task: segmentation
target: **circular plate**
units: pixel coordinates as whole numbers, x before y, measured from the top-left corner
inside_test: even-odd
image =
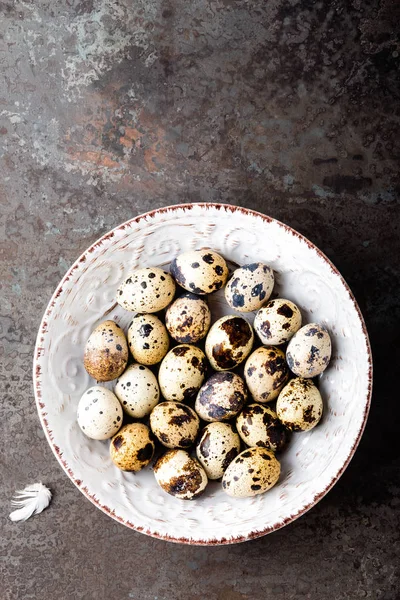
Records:
[[[186,204],[159,209],[134,218],[108,233],[95,243],[75,262],[56,289],[43,317],[36,343],[33,372],[37,408],[49,444],[70,479],[96,506],[124,525],[152,536],[180,543],[211,545],[239,542],[264,535],[289,523],[303,514],[318,502],[336,482],[347,466],[361,438],[369,410],[372,382],[372,364],[370,347],[364,321],[353,295],[337,270],[321,251],[301,235],[286,225],[254,211],[234,206],[214,204]],[[235,499],[225,495],[219,482],[211,482],[203,496],[192,502],[179,500],[163,492],[157,485],[151,468],[135,474],[120,471],[111,462],[107,442],[94,441],[85,437],[76,423],[76,409],[80,396],[93,382],[84,369],[82,360],[84,345],[92,329],[106,318],[113,319],[126,329],[132,316],[115,303],[115,290],[130,271],[143,266],[166,266],[178,253],[206,247],[214,249],[232,263],[241,264],[259,261],[269,264],[276,272],[276,294],[294,301],[301,308],[304,322],[320,322],[328,328],[333,342],[333,359],[319,382],[325,405],[322,422],[313,431],[294,434],[289,448],[282,456],[282,471],[279,483],[266,494],[246,499]],[[219,314],[226,312],[221,295],[211,299]]]

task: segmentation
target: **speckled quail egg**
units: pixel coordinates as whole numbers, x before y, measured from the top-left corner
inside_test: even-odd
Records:
[[[276,413],[270,407],[255,403],[246,406],[237,418],[236,422],[238,433],[246,445],[251,447],[260,446],[270,449],[275,452],[280,451],[286,446],[288,439],[288,431],[278,418]]]
[[[259,309],[269,298],[272,292],[274,285],[274,274],[272,269],[268,266],[262,263],[253,263],[242,266],[234,271],[225,288],[225,297],[229,305],[236,310],[243,312],[250,312]]]
[[[122,470],[135,472],[139,471],[149,464],[154,454],[155,446],[149,428],[145,425],[141,423],[133,423],[123,426],[117,434],[112,439],[110,445],[110,451],[111,459],[118,468]]]
[[[128,348],[126,339],[121,327],[112,320],[108,320],[103,322],[94,329],[87,341],[84,352],[84,366],[89,375],[98,381],[109,381],[118,377],[124,370],[127,364],[128,358]]]
[[[131,364],[126,370],[118,379],[114,391],[121,404],[125,412],[132,417],[140,419],[150,414],[150,413],[159,400],[160,394],[158,383],[156,378],[152,371],[143,365],[135,364]]]
[[[206,359],[204,354],[201,349],[189,344],[181,344],[170,350],[163,360],[160,367],[158,377],[161,393],[166,400],[178,402],[187,401],[196,395],[204,380],[206,368]]]
[[[280,345],[289,341],[296,332],[301,328],[302,318],[299,308],[291,301],[279,298],[269,302],[258,311],[254,321],[254,329],[263,344],[268,345]]]
[[[321,418],[323,410],[323,403],[321,395],[318,389],[310,379],[302,378],[294,378],[283,388],[279,395],[276,406],[277,414],[281,422],[292,431],[306,431],[311,429],[317,425]]]
[[[134,359],[139,363],[145,365],[152,365],[156,364],[162,360],[168,351],[169,347],[169,337],[165,326],[157,316],[153,314],[137,314],[133,319],[129,326],[127,336],[129,349]]]
[[[326,328],[316,323],[312,323],[304,326],[295,333],[288,345],[286,353],[286,360],[289,367],[292,372],[301,377],[311,378],[316,376],[323,372],[327,367],[331,357],[331,340]]]
[[[79,402],[77,412],[77,417],[78,425],[86,436],[92,439],[98,440],[102,440],[110,438],[119,430],[122,424],[123,412],[117,397],[109,390],[102,386],[93,386],[86,391],[82,396]]]
[[[243,379],[237,374],[230,372],[219,372],[211,376],[208,380],[201,388],[196,398],[195,409],[198,415],[204,420],[208,422],[217,421],[226,421],[236,416],[242,409],[247,399],[247,390]]]
[[[205,351],[208,358],[213,369],[220,371],[233,369],[247,357],[251,350],[254,339],[254,334],[251,326],[242,316],[228,315],[221,318],[214,323],[209,331],[206,340]]]
[[[117,292],[116,300],[124,309],[135,312],[153,313],[162,310],[172,301],[175,291],[175,282],[169,273],[157,267],[140,268],[135,271],[122,283]]]
[[[240,439],[237,433],[234,432],[231,424],[214,422],[207,425],[203,430],[199,441],[196,447],[196,454],[199,461],[202,465],[209,479],[217,479],[221,478],[231,462],[240,453]]]
[[[196,459],[190,457],[186,451],[182,450],[170,450],[163,455],[156,463],[154,467],[154,472],[157,483],[167,493],[183,500],[192,500],[201,494],[206,488],[208,481],[206,473]]]
[[[280,464],[273,452],[265,448],[259,447],[254,447],[243,451],[231,462],[224,474],[222,481],[222,485],[225,492],[229,495],[233,497],[241,498],[254,496],[265,492],[274,486],[278,481],[280,474]]]
[[[211,323],[211,312],[206,302],[201,298],[191,293],[187,293],[174,301],[168,308],[166,314],[165,321],[168,331],[172,338],[181,343],[195,343],[206,336]]]
[[[228,268],[223,257],[208,248],[203,250],[190,251],[180,255],[171,262],[170,271],[178,284],[189,292],[202,295],[211,293],[220,289],[226,282],[228,275]]]
[[[199,428],[200,421],[197,415],[193,409],[183,403],[171,402],[162,402],[155,407],[150,416],[150,426],[152,431],[159,441],[165,446],[169,448],[187,448],[194,444]]]
[[[289,371],[285,359],[284,353],[278,347],[261,347],[255,350],[249,357],[246,362],[244,371],[246,383],[251,394],[256,401],[263,403],[268,402],[276,398],[289,377]]]

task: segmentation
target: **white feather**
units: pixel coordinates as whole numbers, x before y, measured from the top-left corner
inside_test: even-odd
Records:
[[[34,483],[16,492],[11,502],[16,509],[8,515],[12,521],[25,521],[33,515],[40,513],[49,505],[52,495],[49,489],[41,483]]]

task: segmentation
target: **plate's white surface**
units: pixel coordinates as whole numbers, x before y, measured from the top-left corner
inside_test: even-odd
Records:
[[[90,499],[113,517],[131,527],[152,535],[189,543],[228,543],[262,535],[289,522],[307,510],[327,492],[347,465],[361,436],[368,412],[371,386],[371,362],[369,345],[361,315],[344,281],[323,255],[304,238],[283,224],[253,212],[235,207],[198,204],[159,210],[137,218],[114,230],[96,243],[74,264],[56,291],[47,309],[38,335],[34,365],[35,391],[39,414],[50,445],[69,476]],[[230,261],[240,264],[263,260],[277,271],[276,291],[299,304],[305,322],[317,321],[326,325],[333,339],[333,359],[319,382],[326,409],[322,421],[312,432],[295,434],[288,449],[283,455],[281,481],[266,494],[249,499],[236,500],[225,495],[219,483],[210,484],[205,494],[194,502],[182,501],[167,495],[157,485],[150,469],[135,475],[119,471],[109,459],[108,443],[91,440],[85,437],[76,423],[76,409],[80,396],[93,382],[83,367],[82,358],[84,345],[92,329],[106,317],[114,319],[126,328],[132,315],[114,304],[115,290],[131,270],[143,266],[166,265],[180,252],[209,246]],[[218,296],[214,300],[215,312],[224,311]]]

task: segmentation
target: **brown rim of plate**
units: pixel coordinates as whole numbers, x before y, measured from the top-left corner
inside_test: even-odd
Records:
[[[320,250],[304,236],[280,221],[253,210],[227,204],[202,202],[180,204],[163,207],[144,213],[127,221],[105,234],[91,245],[75,262],[67,272],[56,289],[46,309],[39,328],[34,351],[33,374],[34,390],[38,413],[49,444],[58,461],[73,482],[88,499],[105,513],[117,521],[134,530],[165,541],[193,545],[206,546],[225,545],[244,542],[264,536],[285,526],[302,516],[320,501],[331,489],[345,471],[351,460],[361,439],[367,420],[371,402],[373,369],[371,347],[364,319],[352,291],[338,270],[324,253]],[[328,265],[333,273],[338,276],[347,292],[357,312],[365,339],[368,356],[368,388],[365,408],[362,422],[354,443],[343,465],[322,492],[316,495],[310,503],[283,521],[261,531],[252,532],[246,536],[239,536],[227,539],[193,540],[186,538],[176,538],[156,533],[134,524],[121,518],[109,507],[101,504],[98,500],[74,474],[64,459],[61,449],[54,443],[52,432],[49,428],[45,410],[46,406],[42,399],[41,388],[41,367],[38,361],[42,351],[42,344],[47,333],[47,320],[51,315],[63,288],[63,284],[68,281],[73,273],[97,247],[110,238],[114,237],[116,231],[123,230],[131,225],[156,214],[161,214],[181,209],[190,210],[196,206],[234,212],[239,211],[246,215],[250,215],[258,217],[269,223],[274,222],[304,242],[320,256]]]

